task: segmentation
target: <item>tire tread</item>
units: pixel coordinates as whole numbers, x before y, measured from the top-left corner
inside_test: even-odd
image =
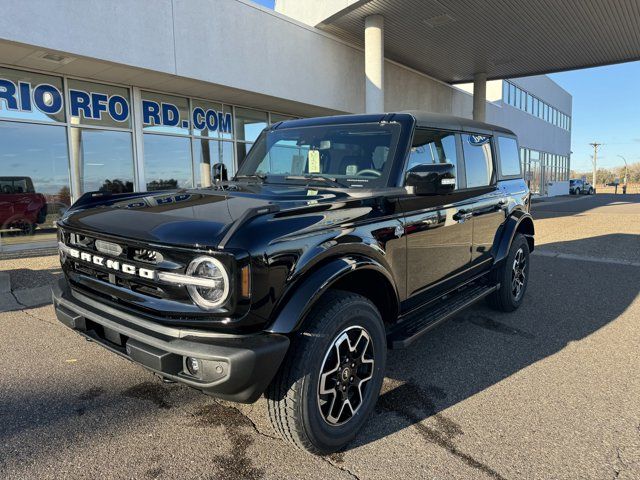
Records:
[[[310,342],[309,336],[319,332],[325,320],[333,317],[355,299],[367,302],[375,309],[374,304],[364,297],[350,292],[336,290],[332,290],[323,295],[319,303],[314,306],[307,318],[304,332],[298,333],[294,339],[280,370],[266,391],[268,416],[275,430],[283,439],[288,441],[298,448],[313,453],[323,453],[309,439],[300,420],[298,399],[300,399],[306,374],[305,368],[309,363],[309,357],[312,353],[311,348],[307,348]]]

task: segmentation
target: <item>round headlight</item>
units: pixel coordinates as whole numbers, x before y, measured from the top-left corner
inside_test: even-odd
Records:
[[[218,307],[226,301],[229,293],[229,280],[228,275],[224,267],[220,261],[211,257],[203,256],[195,259],[191,262],[187,270],[187,275],[203,280],[202,285],[191,284],[186,286],[193,301],[202,308],[206,309],[210,309]]]

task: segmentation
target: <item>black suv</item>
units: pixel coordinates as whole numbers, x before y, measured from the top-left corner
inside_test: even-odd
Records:
[[[529,255],[534,247],[534,226],[529,211],[530,194],[522,178],[516,136],[509,130],[464,119],[417,112],[406,112],[294,120],[275,124],[263,131],[232,181],[220,181],[207,188],[166,192],[124,194],[86,193],[59,221],[59,245],[64,277],[53,290],[58,320],[86,337],[164,377],[227,400],[252,403],[264,394],[270,420],[285,439],[316,454],[338,450],[354,437],[373,409],[384,377],[387,348],[404,348],[436,325],[482,298],[501,311],[515,311],[524,299],[529,273]]]

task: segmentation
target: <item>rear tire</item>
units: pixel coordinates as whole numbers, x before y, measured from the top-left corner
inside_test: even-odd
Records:
[[[341,291],[330,291],[324,295],[308,316],[302,329],[292,341],[292,345],[280,370],[266,392],[269,417],[276,432],[284,439],[298,447],[315,454],[326,454],[339,450],[352,440],[370,416],[378,397],[384,376],[386,360],[386,338],[384,325],[379,312],[371,301],[359,295]]]
[[[495,278],[500,284],[500,288],[487,297],[487,303],[495,310],[506,312],[511,312],[519,308],[524,298],[528,282],[530,270],[530,255],[528,243],[526,239],[522,234],[516,233],[513,240],[507,257],[503,264],[497,269]]]

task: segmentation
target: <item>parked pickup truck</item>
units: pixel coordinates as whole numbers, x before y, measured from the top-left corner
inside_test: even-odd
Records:
[[[83,195],[58,221],[60,257],[64,273],[53,294],[58,320],[77,332],[170,381],[179,382],[217,397],[238,402],[253,402],[265,394],[270,420],[282,437],[301,448],[321,454],[339,450],[356,435],[374,408],[384,378],[387,348],[405,348],[435,326],[483,298],[499,311],[513,311],[522,304],[528,284],[530,253],[534,247],[534,225],[529,213],[530,193],[521,176],[517,138],[510,130],[464,119],[417,112],[401,112],[294,120],[274,124],[263,131],[233,178],[207,188],[147,193],[113,194],[98,192]]]
[[[45,222],[47,214],[47,202],[45,196],[35,192],[33,182],[30,177],[9,176],[0,176],[0,229],[18,229],[23,233],[29,235],[33,234],[37,225]]]

